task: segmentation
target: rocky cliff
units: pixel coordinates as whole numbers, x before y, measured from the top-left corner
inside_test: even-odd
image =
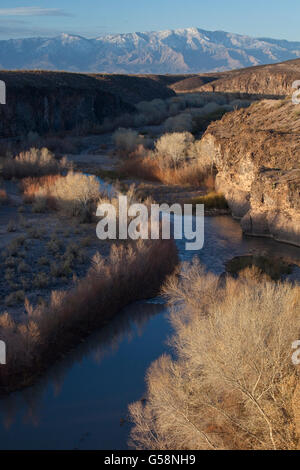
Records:
[[[292,93],[292,85],[295,80],[300,80],[300,59],[269,65],[258,66],[227,72],[211,74],[206,74],[187,77],[180,81],[179,80],[171,87],[177,92],[207,92],[257,95],[263,97],[285,96]]]
[[[62,132],[76,129],[93,131],[105,118],[114,118],[122,114],[135,112],[134,104],[142,100],[165,99],[175,95],[174,91],[169,88],[163,77],[155,76],[91,75],[74,73],[35,71],[21,72],[1,71],[0,79],[6,83],[7,91],[7,105],[0,105],[0,137],[15,137],[25,135],[30,131],[42,134],[49,132]]]
[[[289,98],[283,101],[267,100],[254,104],[249,108],[226,114],[221,121],[211,124],[202,139],[201,145],[202,157],[214,163],[218,171],[216,182],[217,190],[224,194],[235,217],[240,218],[244,232],[248,234],[272,237],[277,240],[294,244],[300,246],[300,105],[294,106]]]
[[[30,131],[42,134],[49,132],[60,132],[78,129],[92,128],[103,121],[105,117],[114,117],[119,114],[134,111],[133,107],[122,100],[119,96],[103,90],[96,79],[82,74],[74,74],[50,72],[0,72],[0,79],[6,82],[7,95],[6,104],[0,106],[0,137],[13,137],[25,135]]]

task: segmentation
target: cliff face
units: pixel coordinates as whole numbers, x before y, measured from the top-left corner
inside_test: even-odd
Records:
[[[91,131],[106,118],[114,118],[122,114],[135,112],[134,104],[142,100],[165,99],[175,95],[174,91],[169,88],[166,80],[158,76],[92,75],[72,73],[35,71],[29,72],[9,72],[1,71],[0,79],[6,83],[7,93],[7,105],[0,105],[0,137],[13,137],[25,135],[30,131],[42,134],[49,132],[61,132],[79,129]]]
[[[259,69],[254,68],[252,71],[244,71],[238,74],[232,74],[222,79],[208,83],[202,86],[202,91],[219,92],[226,92],[246,94],[253,94],[275,96],[277,95],[284,96],[292,92],[291,86],[293,82],[299,78],[299,73],[295,72],[281,71],[272,66]]]
[[[261,169],[258,177],[254,181],[251,188],[250,209],[243,218],[241,223],[244,232],[255,235],[271,236],[277,240],[292,243],[300,246],[300,169],[296,169],[285,171],[281,170]]]
[[[300,79],[300,59],[276,64],[259,66],[219,73],[198,75],[184,78],[171,86],[177,92],[204,92],[227,93],[245,95],[257,95],[261,97],[268,97],[285,96],[293,92],[292,85],[294,81]]]
[[[203,158],[210,160],[214,163],[218,171],[216,182],[217,190],[223,193],[226,198],[234,216],[240,218],[243,230],[246,234],[272,237],[277,240],[294,244],[300,246],[300,123],[299,106],[295,106],[288,100],[281,102],[268,100],[255,104],[245,110],[241,110],[225,115],[221,121],[211,124],[202,139],[201,146]]]
[[[68,131],[74,129],[91,129],[102,122],[105,117],[112,118],[122,113],[133,112],[134,108],[116,95],[102,89],[95,78],[79,74],[73,74],[50,72],[0,72],[0,79],[6,82],[7,96],[7,105],[0,105],[0,137],[14,137],[24,135],[31,131],[40,133]]]

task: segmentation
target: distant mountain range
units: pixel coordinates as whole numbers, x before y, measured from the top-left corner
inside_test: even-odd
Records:
[[[0,40],[0,68],[13,70],[24,69],[63,70],[77,72],[137,73],[165,74],[170,73],[197,73],[222,71],[264,64],[280,62],[300,57],[300,42],[293,42],[264,38],[253,38],[246,36],[219,31],[211,32],[196,28],[180,29],[155,32],[120,34],[102,36],[95,39],[89,39],[79,36],[65,34],[52,38],[35,38]]]

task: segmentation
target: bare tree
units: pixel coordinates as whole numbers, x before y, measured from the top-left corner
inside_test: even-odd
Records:
[[[217,277],[206,273],[199,263],[195,262],[190,266],[184,265],[182,277],[171,277],[164,289],[170,303],[172,323],[175,329],[175,335],[171,343],[177,355],[177,361],[165,355],[152,365],[147,376],[148,393],[145,405],[139,402],[129,406],[134,425],[131,436],[133,445],[138,448],[179,449],[297,449],[299,432],[299,416],[296,412],[295,395],[299,381],[296,368],[291,361],[291,345],[300,333],[300,288],[286,283],[273,283],[263,276],[254,276],[252,270],[248,270],[237,280],[227,278],[226,287],[220,288]]]

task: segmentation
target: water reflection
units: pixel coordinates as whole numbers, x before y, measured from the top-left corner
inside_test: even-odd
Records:
[[[65,382],[68,382],[68,376],[71,370],[75,374],[76,380],[80,380],[80,371],[88,364],[93,363],[93,370],[98,370],[101,374],[101,363],[109,357],[117,358],[120,345],[134,346],[136,341],[140,349],[140,342],[143,336],[144,345],[152,359],[153,351],[157,346],[152,332],[148,338],[144,336],[145,327],[155,315],[162,323],[166,322],[162,314],[166,312],[162,299],[154,299],[149,301],[136,303],[125,309],[112,321],[106,326],[93,334],[48,371],[33,387],[11,394],[0,401],[0,413],[3,427],[0,431],[0,447],[4,449],[9,448],[27,448],[22,441],[18,441],[18,433],[14,432],[15,442],[9,441],[6,437],[5,431],[16,428],[21,429],[20,438],[24,437],[24,432],[29,429],[43,427],[44,409],[50,394],[52,402],[60,401],[60,396],[66,393],[74,394],[74,390],[70,391],[67,384],[65,390]],[[123,362],[114,361],[115,367],[110,373],[118,374],[123,366]],[[121,412],[113,424],[119,428],[119,422],[122,417]],[[140,353],[141,363],[145,358],[142,353],[136,350],[136,359]],[[107,373],[102,377],[98,375],[99,383],[107,378]],[[147,360],[143,366],[145,371],[151,360]],[[136,391],[141,394],[141,387],[137,385]],[[134,388],[135,383],[131,382],[130,386]],[[158,350],[157,357],[162,352]],[[144,381],[143,373],[140,378]],[[57,416],[58,421],[63,417]],[[126,412],[126,407],[121,411]],[[138,399],[138,395],[132,398]],[[126,438],[123,442],[126,446]],[[164,344],[161,340],[160,345]]]
[[[161,298],[157,298],[150,301],[137,303],[124,310],[104,328],[94,333],[44,375],[35,386],[14,394],[0,401],[0,449],[72,449],[77,447],[87,449],[126,449],[129,430],[129,424],[120,425],[120,419],[126,418],[128,404],[142,397],[144,392],[144,376],[149,365],[167,349],[166,338],[171,333],[170,326],[165,316],[166,310]],[[243,237],[239,223],[228,216],[205,218],[205,248],[196,254],[207,269],[217,274],[223,273],[225,269],[225,262],[237,256],[255,254],[279,257],[300,265],[300,248],[278,243],[270,239]],[[181,259],[187,261],[195,257],[195,252],[185,250],[185,240],[177,242]],[[291,276],[300,281],[300,268],[296,268]]]

